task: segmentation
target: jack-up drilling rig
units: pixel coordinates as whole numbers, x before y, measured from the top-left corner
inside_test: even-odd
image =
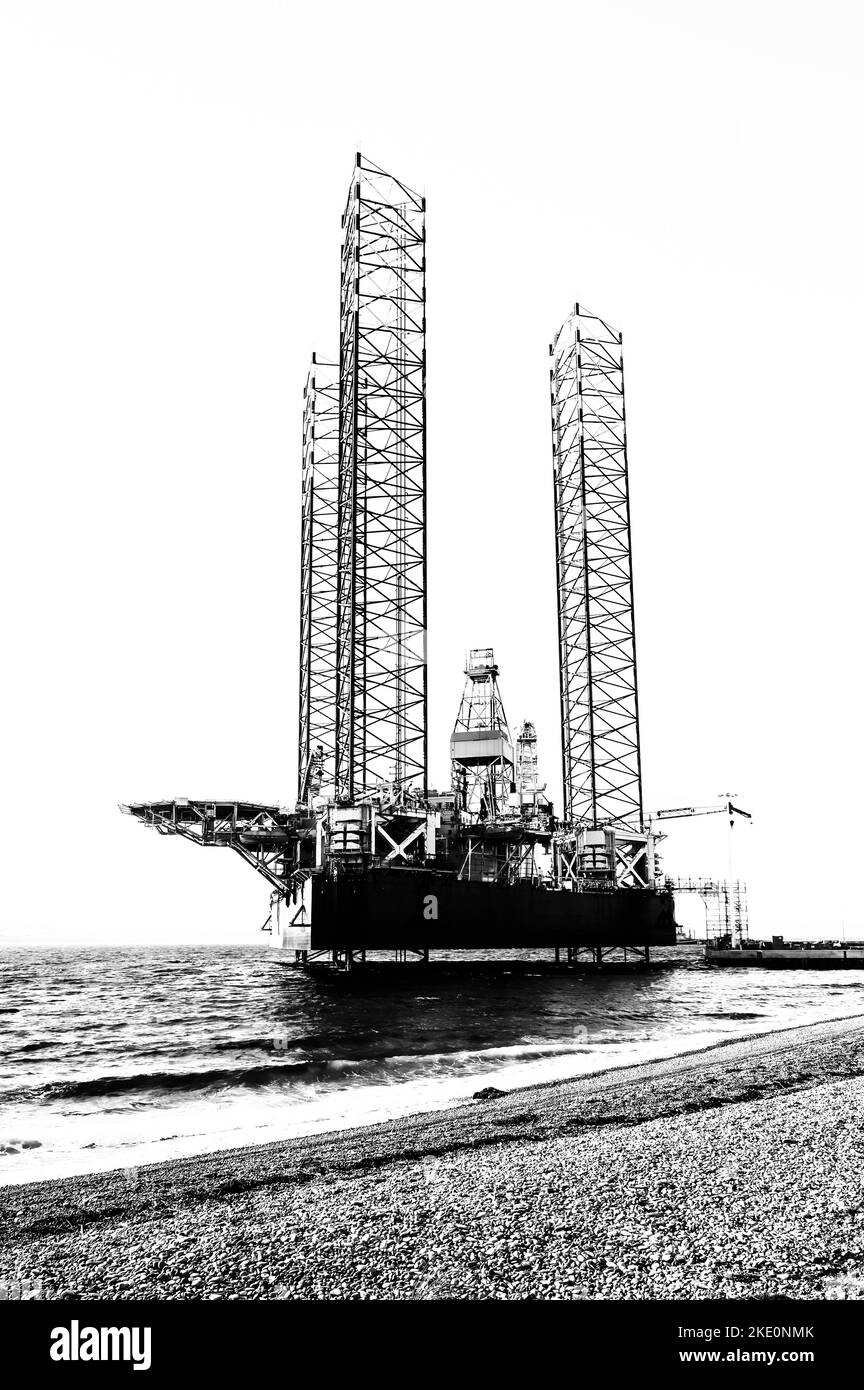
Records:
[[[675,942],[674,899],[659,871],[653,832],[643,817],[621,337],[577,304],[552,344],[551,387],[564,804],[560,819],[538,785],[535,727],[523,724],[515,760],[491,649],[473,649],[467,662],[466,689],[451,740],[452,791],[440,794],[427,787],[425,199],[358,154],[343,218],[339,365],[314,356],[305,392],[302,482],[298,799],[295,809],[237,801],[141,802],[122,808],[157,831],[235,850],[271,885],[271,938],[304,965],[319,959],[349,970],[372,949],[428,959],[429,951],[543,947],[600,965],[613,954],[648,963],[650,947]]]

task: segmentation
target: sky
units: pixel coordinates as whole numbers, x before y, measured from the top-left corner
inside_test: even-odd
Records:
[[[442,786],[467,648],[493,646],[509,720],[537,724],[542,779],[561,805],[547,345],[576,299],[624,333],[645,807],[703,805],[730,791],[754,819],[734,829],[734,871],[747,877],[753,934],[864,936],[855,836],[861,790],[861,450],[858,417],[862,361],[861,8],[851,3],[636,3],[330,3],[5,0],[0,10],[0,170],[5,210],[0,226],[3,729],[0,942],[260,941],[269,891],[237,857],[157,836],[118,812],[118,802],[188,795],[293,802],[296,780],[300,449],[303,388],[310,354],[337,350],[340,218],[357,148],[427,196],[430,779]],[[722,816],[670,823],[665,866],[674,874],[727,872],[729,839]],[[680,917],[698,928],[702,907],[681,901]]]

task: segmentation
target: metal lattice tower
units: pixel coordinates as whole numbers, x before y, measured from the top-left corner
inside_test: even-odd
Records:
[[[339,366],[313,355],[304,395],[301,545],[298,801],[304,805],[325,785],[333,784],[335,776],[336,631],[338,539],[337,508],[338,496]]]
[[[643,820],[623,373],[621,334],[577,304],[552,343],[551,383],[563,765],[565,820],[595,826],[612,820],[641,830]]]
[[[341,302],[336,744],[337,794],[350,801],[383,784],[392,784],[397,796],[413,783],[425,792],[427,782],[425,412],[425,200],[359,155],[343,219]]]
[[[468,815],[483,820],[496,818],[507,809],[514,777],[513,748],[497,680],[499,667],[495,664],[493,649],[471,649],[465,670],[466,681],[458,714],[451,738],[451,756],[453,787],[460,809]]]
[[[516,743],[516,783],[522,802],[534,803],[539,787],[536,727],[527,719],[521,726]]]

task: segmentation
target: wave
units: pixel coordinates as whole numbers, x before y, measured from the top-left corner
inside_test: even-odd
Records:
[[[3,1098],[7,1101],[49,1101],[65,1099],[80,1099],[146,1091],[199,1090],[218,1085],[263,1086],[294,1073],[328,1065],[304,1061],[295,1061],[250,1068],[214,1068],[180,1072],[145,1072],[129,1075],[112,1075],[48,1084],[7,1092]]]
[[[126,1075],[107,1075],[21,1088],[3,1093],[5,1102],[51,1102],[160,1092],[205,1091],[215,1087],[257,1089],[292,1081],[317,1082],[344,1082],[352,1073],[365,1081],[376,1073],[392,1074],[404,1078],[406,1074],[475,1071],[493,1066],[582,1053],[588,1050],[584,1044],[562,1041],[557,1043],[525,1042],[516,1045],[446,1052],[401,1054],[374,1057],[317,1059],[299,1058],[250,1067],[220,1067],[174,1072],[143,1072]]]
[[[728,1019],[738,1021],[748,1021],[766,1017],[765,1014],[757,1012],[709,1012],[699,1015],[703,1017],[718,1019]]]
[[[277,1038],[282,1046],[293,1051],[313,1051],[319,1048],[329,1049],[354,1046],[368,1048],[371,1039],[379,1030],[371,1028],[353,1033],[311,1033],[288,1036],[288,1027],[275,1023],[267,1034],[257,1037],[229,1037],[208,1042],[208,1047],[214,1052],[244,1051],[248,1050],[271,1051]]]

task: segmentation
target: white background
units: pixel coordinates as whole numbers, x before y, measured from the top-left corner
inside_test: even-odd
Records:
[[[431,780],[443,784],[467,647],[494,645],[509,719],[537,723],[542,774],[561,805],[547,343],[576,298],[624,331],[646,806],[705,803],[728,789],[755,815],[753,829],[736,829],[736,868],[749,876],[753,931],[864,936],[860,867],[861,153],[861,9],[852,3],[459,3],[107,3],[4,0],[0,13],[0,339],[3,631],[0,929],[5,940],[256,941],[268,890],[236,857],[156,837],[116,811],[118,801],[183,795],[294,799],[301,396],[310,352],[337,349],[340,219],[356,148],[427,194]],[[725,825],[719,817],[672,826],[666,864],[674,873],[725,871]]]

